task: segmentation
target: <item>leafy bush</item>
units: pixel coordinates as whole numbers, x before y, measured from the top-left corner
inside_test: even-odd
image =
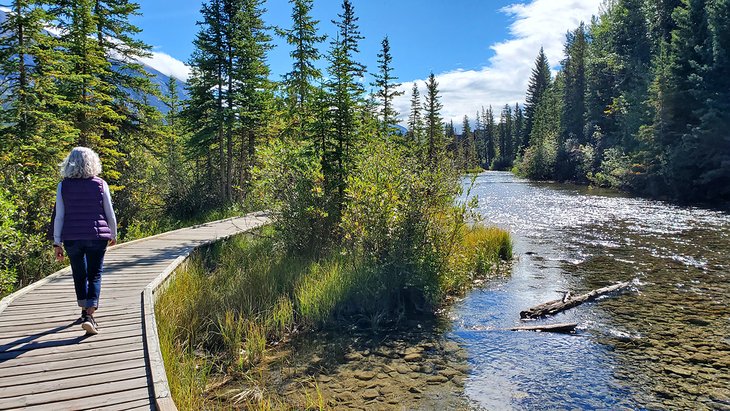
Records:
[[[603,160],[600,166],[600,171],[594,174],[589,174],[589,180],[594,184],[601,187],[625,188],[631,172],[632,167],[630,158],[625,154],[621,148],[617,147],[612,147],[604,151]]]

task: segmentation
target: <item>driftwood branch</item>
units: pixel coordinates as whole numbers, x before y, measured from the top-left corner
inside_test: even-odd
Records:
[[[594,290],[582,295],[572,296],[569,291],[562,299],[550,301],[520,312],[521,319],[534,319],[556,314],[579,305],[585,302],[593,300],[601,296],[630,287],[635,281],[629,281]]]
[[[557,323],[559,324],[554,324],[534,326],[526,326],[516,327],[509,329],[512,331],[529,331],[546,332],[569,333],[574,331],[578,324],[576,323]]]

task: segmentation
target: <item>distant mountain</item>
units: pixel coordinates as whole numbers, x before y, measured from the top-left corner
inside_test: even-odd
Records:
[[[151,75],[150,79],[159,89],[163,94],[165,93],[170,77],[162,73],[148,64],[141,63],[146,71]],[[164,103],[159,98],[152,96],[149,100],[150,105],[154,106],[163,113],[167,113],[168,109]],[[186,88],[186,84],[178,79],[177,82],[180,99],[184,100],[188,98]],[[0,7],[0,24],[7,20],[8,9]]]
[[[407,128],[397,124],[391,126],[396,129],[397,134],[402,135],[404,135],[403,136],[407,134],[408,130]]]
[[[157,85],[162,94],[166,93],[167,87],[170,77],[160,72],[147,64],[143,64],[144,68],[151,76],[151,81]],[[149,98],[149,104],[155,107],[164,114],[166,114],[168,110],[167,106],[158,98],[153,96]],[[188,96],[186,88],[186,83],[176,78],[178,93],[181,100],[186,100]]]

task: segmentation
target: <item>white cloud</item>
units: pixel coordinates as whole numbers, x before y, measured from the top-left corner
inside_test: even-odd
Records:
[[[152,52],[151,56],[138,59],[141,63],[149,66],[163,74],[169,77],[174,77],[184,82],[187,81],[190,75],[190,67],[181,61],[165,53],[159,52]]]
[[[447,120],[453,119],[456,125],[460,125],[462,117],[467,114],[473,121],[476,112],[483,106],[493,105],[497,118],[502,106],[524,101],[528,80],[540,47],[544,47],[545,52],[551,65],[557,66],[563,58],[563,45],[567,31],[575,29],[581,21],[589,23],[592,16],[598,14],[603,0],[534,0],[525,4],[520,3],[505,7],[501,11],[514,19],[509,27],[511,38],[489,46],[496,54],[489,60],[489,65],[478,70],[457,70],[436,75],[443,105],[442,116]],[[422,97],[425,91],[424,80],[420,79],[404,83],[402,89],[407,92],[397,99],[395,103],[397,109],[405,120],[410,109],[409,104],[412,83],[418,82]]]

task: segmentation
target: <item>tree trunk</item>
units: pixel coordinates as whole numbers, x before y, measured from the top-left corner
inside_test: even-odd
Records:
[[[609,293],[627,288],[634,284],[635,280],[617,284],[610,286],[594,290],[588,293],[573,297],[569,293],[565,295],[563,299],[555,300],[544,303],[519,313],[522,319],[534,319],[556,314],[579,305],[585,302],[593,300],[601,296]]]

